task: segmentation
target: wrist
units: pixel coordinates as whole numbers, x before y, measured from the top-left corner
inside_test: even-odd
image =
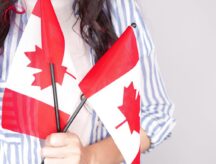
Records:
[[[96,154],[91,145],[84,147],[83,150],[83,156],[81,162],[81,164],[97,164],[98,163],[96,159]]]

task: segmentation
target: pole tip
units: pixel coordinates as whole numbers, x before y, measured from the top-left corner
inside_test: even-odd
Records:
[[[81,94],[80,97],[81,100],[85,99],[85,95],[83,94]]]
[[[134,29],[135,27],[136,29],[137,25],[136,23],[132,23],[131,25]]]

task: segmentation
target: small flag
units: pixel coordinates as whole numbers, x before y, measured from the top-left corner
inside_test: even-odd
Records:
[[[128,27],[122,35],[106,54],[103,56],[89,72],[80,83],[79,85],[86,98],[88,99],[89,104],[93,107],[103,123],[111,135],[115,142],[125,159],[126,163],[133,163],[137,164],[140,163],[140,96],[139,92],[140,80],[140,73],[139,58],[135,35],[132,27]]]
[[[9,130],[37,137],[42,139],[46,138],[49,134],[56,132],[56,127],[54,107],[52,87],[50,75],[50,70],[49,63],[53,63],[55,66],[55,76],[58,95],[61,129],[65,126],[69,117],[73,112],[80,101],[80,96],[81,92],[76,81],[76,77],[72,75],[75,73],[71,59],[70,54],[65,51],[65,39],[54,10],[50,0],[38,0],[29,19],[19,44],[10,69],[9,75],[4,93],[2,112],[2,127]]]

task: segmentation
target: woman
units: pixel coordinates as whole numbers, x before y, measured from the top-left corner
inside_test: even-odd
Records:
[[[157,65],[154,54],[154,46],[136,5],[134,0],[75,0],[53,0],[52,2],[56,13],[63,30],[69,31],[72,34],[65,36],[65,40],[70,43],[71,39],[69,36],[76,34],[72,28],[80,27],[79,32],[82,37],[82,42],[80,47],[76,47],[76,51],[83,51],[84,57],[80,60],[75,60],[75,64],[79,73],[81,79],[93,64],[99,60],[102,55],[104,54],[131,23],[136,22],[137,26],[137,36],[140,58],[142,66],[143,78],[143,92],[141,96],[142,103],[141,108],[141,127],[140,131],[141,147],[141,153],[155,147],[169,136],[174,125],[175,121],[172,117],[173,109],[173,105],[170,101],[164,88],[163,83],[159,74]],[[45,145],[42,149],[41,154],[37,151],[40,149],[40,142],[35,138],[25,135],[18,134],[5,130],[0,127],[0,137],[1,163],[39,163],[41,159],[40,154],[46,159],[44,163],[122,163],[124,159],[95,112],[92,110],[87,119],[90,126],[89,130],[83,135],[73,133],[73,130],[66,134],[60,133],[51,134],[45,141]],[[4,86],[7,79],[7,73],[20,38],[36,0],[18,1],[0,0],[0,11],[1,15],[0,20],[1,32],[0,30],[1,64],[1,85],[0,91],[3,92]],[[21,6],[27,9],[25,13],[17,13],[14,9]],[[72,20],[67,22],[62,20]],[[77,17],[79,19],[76,23]]]

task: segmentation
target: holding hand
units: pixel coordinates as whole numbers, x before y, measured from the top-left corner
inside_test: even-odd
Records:
[[[76,134],[68,133],[54,133],[47,137],[47,138],[45,142],[45,146],[46,147],[42,148],[42,155],[45,159],[45,164],[87,164],[87,154],[79,138]]]

